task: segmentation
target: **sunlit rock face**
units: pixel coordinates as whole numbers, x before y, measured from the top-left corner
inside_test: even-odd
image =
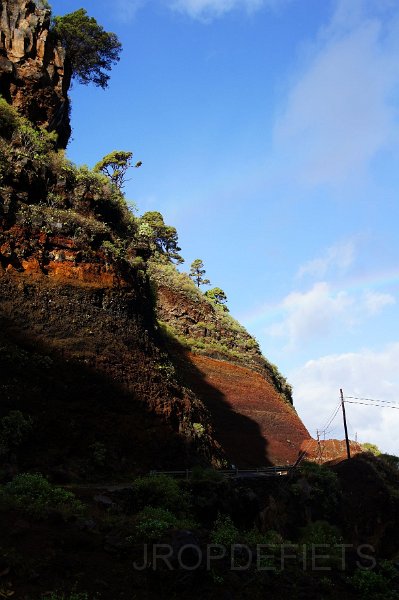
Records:
[[[71,132],[69,116],[69,102],[67,94],[71,79],[71,71],[65,56],[65,52],[60,43],[50,30],[51,11],[46,7],[28,0],[2,0],[0,7],[0,94],[34,123],[57,132],[59,147],[66,148]]]

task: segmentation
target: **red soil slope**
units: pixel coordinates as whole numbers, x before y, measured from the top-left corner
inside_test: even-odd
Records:
[[[203,356],[187,353],[183,367],[189,379],[190,386],[203,401],[211,414],[211,418],[214,429],[214,436],[224,449],[231,462],[241,468],[262,466],[274,464],[278,465],[295,462],[303,442],[311,437],[293,407],[282,400],[281,396],[271,384],[258,373],[232,363]]]
[[[320,440],[319,444],[317,440],[312,439],[303,443],[302,449],[305,453],[305,459],[323,463],[336,463],[346,459],[347,455],[346,444],[345,440],[330,439],[326,440]],[[356,442],[350,441],[350,450],[352,456],[364,452],[360,444]]]

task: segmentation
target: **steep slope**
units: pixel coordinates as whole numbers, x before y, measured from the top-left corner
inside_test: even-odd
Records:
[[[270,464],[283,464],[295,462],[303,443],[311,438],[292,405],[291,388],[279,371],[263,357],[256,341],[225,311],[207,299],[184,273],[178,273],[172,265],[152,263],[150,273],[157,290],[157,313],[164,333],[169,340],[170,351],[174,354],[185,383],[191,387],[209,410],[215,438],[224,449],[231,463],[239,467],[255,467]]]
[[[32,423],[32,431],[21,444],[0,450],[8,473],[27,468],[59,476],[68,480],[125,476],[131,473],[156,468],[183,467],[198,462],[220,464],[221,450],[214,441],[207,411],[200,400],[179,382],[154,324],[153,297],[145,271],[145,264],[138,254],[137,223],[121,195],[104,176],[73,166],[54,150],[54,139],[42,130],[35,130],[1,99],[0,101],[0,309],[0,343],[1,393],[0,418]],[[206,433],[197,437],[193,423],[205,423]]]
[[[9,269],[0,273],[0,358],[3,368],[1,388],[1,417],[16,409],[33,420],[33,431],[20,453],[19,468],[39,468],[41,472],[63,473],[67,480],[106,475],[118,478],[124,474],[176,465],[183,467],[201,459],[211,463],[216,447],[207,436],[197,441],[192,428],[192,422],[207,421],[206,411],[195,396],[161,371],[168,363],[167,355],[162,352],[151,329],[151,317],[145,304],[146,282],[130,280],[117,285],[110,285],[99,277],[80,283],[73,279],[67,281],[65,268],[62,278]],[[104,456],[97,460],[98,451]]]
[[[275,367],[264,359],[255,340],[232,317],[207,299],[186,276],[178,273],[164,249],[157,247],[155,229],[142,227],[129,210],[119,189],[105,176],[71,164],[57,148],[65,146],[70,136],[67,93],[69,85],[68,58],[50,28],[50,11],[41,4],[26,0],[8,0],[1,3],[0,84],[5,100],[0,98],[0,279],[1,359],[4,372],[0,419],[20,412],[22,421],[32,423],[32,432],[19,449],[17,458],[8,451],[9,468],[37,468],[61,472],[69,479],[103,476],[165,466],[180,468],[196,462],[257,466],[294,461],[303,440],[310,437],[292,406],[291,388]],[[159,325],[155,322],[154,297],[147,274],[156,288]]]
[[[334,463],[339,462],[347,458],[346,440],[329,439],[317,441],[317,440],[312,439],[305,442],[302,447],[306,459],[320,463]],[[364,452],[360,443],[354,441],[350,441],[350,445],[351,457]]]

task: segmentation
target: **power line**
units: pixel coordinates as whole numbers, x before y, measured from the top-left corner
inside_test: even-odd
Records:
[[[377,407],[394,409],[399,410],[399,406],[388,406],[381,404],[375,404],[368,402],[368,403],[357,401],[353,401],[347,400],[344,402],[352,404],[358,404],[368,406],[372,406]]]
[[[322,431],[326,432],[334,420],[338,413],[340,408],[340,404],[338,404],[338,405],[335,410],[335,411],[325,427]]]
[[[364,401],[368,401],[382,403],[386,403],[399,404],[399,402],[397,401],[388,400],[384,400],[368,398],[359,397],[345,396],[345,399],[359,400]]]
[[[323,432],[326,431],[334,419],[338,412],[340,407],[340,404],[338,404],[333,410],[325,425],[319,431]]]
[[[324,436],[325,435],[336,416],[337,415],[341,405],[339,402],[338,404],[333,410],[322,429],[318,429],[317,432],[324,433]],[[312,438],[310,438],[301,452],[301,457],[300,455],[298,465],[306,457],[307,453],[308,450],[315,440]]]

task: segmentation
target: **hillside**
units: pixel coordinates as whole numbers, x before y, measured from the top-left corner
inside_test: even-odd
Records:
[[[154,326],[153,296],[146,273],[145,260],[138,254],[149,252],[137,237],[138,221],[129,210],[121,193],[105,175],[72,165],[58,148],[66,144],[69,132],[60,107],[65,106],[70,78],[65,80],[65,53],[49,30],[51,11],[21,0],[2,4],[1,22],[0,71],[1,89],[8,101],[0,99],[0,339],[1,390],[0,423],[3,428],[10,424],[18,433],[8,433],[2,443],[3,467],[2,476],[7,478],[21,470],[39,471],[61,480],[119,478],[135,472],[177,464],[184,466],[198,462],[219,464],[224,451],[213,441],[211,427],[200,439],[196,438],[193,422],[208,423],[209,417],[201,401],[169,373],[170,359]],[[52,123],[51,111],[56,111],[60,119]]]
[[[303,442],[310,437],[292,405],[291,387],[275,366],[263,357],[256,341],[229,313],[206,297],[186,274],[178,272],[174,266],[151,261],[149,273],[156,285],[157,313],[161,329],[168,343],[169,350],[178,364],[185,381],[202,400],[210,413],[215,437],[228,454],[231,463],[243,467],[256,467],[268,464],[283,464],[295,462]]]
[[[295,459],[302,441],[309,437],[291,405],[291,389],[283,377],[263,358],[255,340],[229,314],[217,309],[183,273],[179,274],[164,248],[160,247],[154,228],[132,214],[118,188],[107,176],[70,163],[59,148],[66,145],[69,135],[68,89],[71,78],[64,48],[50,30],[50,10],[30,2],[13,0],[2,5],[2,25],[0,79],[4,100],[0,100],[0,274],[1,358],[4,371],[1,416],[6,419],[16,409],[25,420],[34,420],[30,437],[22,444],[8,469],[25,468],[61,473],[65,479],[106,476],[162,467],[180,467],[203,461],[217,465],[233,463],[257,466]],[[174,243],[174,228],[163,227]],[[155,316],[154,289],[158,312]],[[225,412],[231,417],[223,424]],[[175,368],[183,359],[184,368]]]
[[[294,598],[316,600],[399,600],[398,546],[399,522],[399,458],[362,453],[351,460],[336,460],[345,454],[344,442],[328,440],[319,445],[309,434],[293,407],[291,387],[279,370],[263,356],[257,342],[216,297],[203,292],[183,270],[176,230],[155,210],[139,216],[123,196],[123,177],[132,165],[132,152],[112,151],[91,169],[71,163],[64,154],[70,134],[68,90],[74,66],[46,0],[4,0],[0,5],[0,391],[0,597],[22,600],[235,599]],[[85,34],[88,53],[95,34],[116,49],[120,43],[82,10],[71,14]],[[293,464],[303,451],[309,460],[290,468],[241,472],[237,469]],[[81,73],[82,78],[92,75],[91,61]],[[101,88],[107,76],[97,72]],[[322,458],[331,465],[314,464]],[[354,455],[362,447],[352,444]]]

